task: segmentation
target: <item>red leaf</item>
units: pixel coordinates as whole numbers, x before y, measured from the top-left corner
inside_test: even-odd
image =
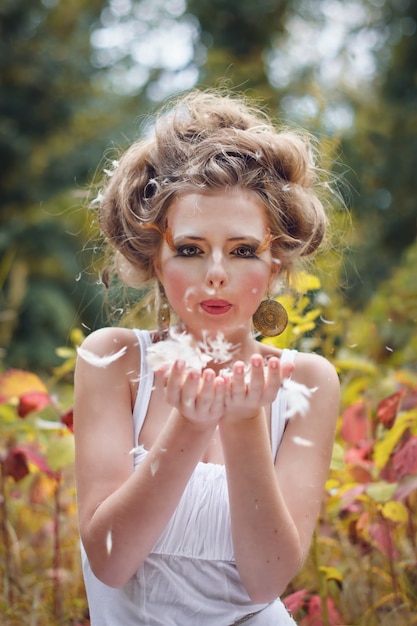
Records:
[[[392,427],[395,421],[402,398],[405,396],[406,392],[404,389],[391,395],[387,397],[380,402],[377,407],[376,413],[378,421],[384,425],[388,430]]]
[[[40,470],[50,477],[57,479],[59,476],[59,474],[51,469],[46,459],[39,451],[34,445],[28,444],[18,444],[12,449],[24,455],[26,460],[36,466]]]
[[[302,589],[287,596],[283,601],[288,611],[294,616],[300,608],[301,609],[304,605],[307,594],[307,589]]]
[[[395,500],[401,501],[405,501],[409,496],[417,490],[417,475],[413,475],[415,476],[410,476],[405,479],[399,486],[395,493]]]
[[[417,473],[417,437],[413,435],[393,456],[392,461],[395,474],[397,480],[405,477],[408,475]]]
[[[364,402],[356,402],[345,410],[342,417],[342,425],[341,432],[344,439],[347,443],[357,444],[368,438],[368,417],[365,404]]]
[[[25,454],[15,448],[14,448],[9,450],[9,451],[3,465],[3,471],[6,476],[10,476],[17,482],[24,478],[29,472],[28,464],[27,463]]]
[[[66,412],[62,414],[60,419],[63,424],[67,426],[71,433],[72,431],[73,433],[73,408],[69,408]]]
[[[300,626],[324,626],[323,617],[323,612],[321,598],[317,595],[312,595],[309,600],[308,605],[308,615],[300,622]],[[336,626],[344,623],[332,599],[329,596],[326,600],[328,616],[328,622],[330,626]]]
[[[51,399],[48,394],[40,391],[34,391],[23,394],[19,397],[19,401],[18,412],[19,417],[24,418],[29,414],[36,411],[40,411],[51,403]]]
[[[368,532],[375,544],[384,555],[388,558],[392,559],[398,557],[398,552],[393,542],[388,523],[384,521],[385,522],[375,522],[371,524],[368,528]]]
[[[342,494],[340,498],[341,508],[341,512],[357,512],[361,509],[361,505],[358,503],[357,498],[363,494],[367,486],[363,484],[357,484],[351,488],[347,490]]]

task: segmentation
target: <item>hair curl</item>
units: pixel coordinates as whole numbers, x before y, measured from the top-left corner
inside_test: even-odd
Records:
[[[272,237],[271,249],[273,256],[280,259],[283,269],[289,272],[297,258],[311,255],[322,242],[327,224],[325,210],[316,189],[319,178],[310,139],[288,130],[277,130],[262,112],[249,106],[243,99],[206,92],[194,91],[179,99],[156,119],[153,137],[136,142],[124,153],[100,195],[99,222],[102,231],[108,241],[116,250],[116,265],[122,278],[129,284],[155,280],[154,261],[160,248],[162,235],[166,228],[167,210],[174,199],[188,192],[207,192],[233,187],[241,187],[255,192],[264,205]]]

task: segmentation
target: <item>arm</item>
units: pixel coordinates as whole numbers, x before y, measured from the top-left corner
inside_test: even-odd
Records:
[[[267,424],[263,410],[254,411],[249,419],[239,419],[234,412],[221,421],[221,433],[227,471],[234,547],[237,566],[243,583],[252,599],[258,602],[270,601],[281,594],[289,582],[299,570],[307,555],[320,507],[324,484],[327,477],[330,462],[339,403],[339,382],[332,366],[319,356],[299,354],[297,360],[293,378],[309,387],[319,387],[311,398],[309,413],[303,417],[296,416],[288,424],[280,446],[275,465],[272,458]],[[297,437],[310,441],[312,445],[307,448],[296,443]]]
[[[214,380],[214,376],[205,374],[201,382],[199,375],[184,375],[184,368],[178,365],[168,379],[167,396],[178,409],[168,409],[165,424],[146,458],[134,473],[132,457],[129,453],[133,446],[132,408],[135,392],[132,380],[137,379],[139,358],[136,338],[133,332],[125,329],[104,329],[89,336],[84,343],[84,348],[98,355],[110,354],[126,344],[128,350],[121,358],[104,368],[97,368],[78,358],[75,380],[75,414],[76,476],[80,532],[92,568],[96,576],[106,584],[116,587],[123,586],[143,562],[172,515],[193,470],[205,450],[214,430],[223,405],[222,384]],[[161,382],[155,393],[163,392]],[[202,411],[204,406],[204,417],[199,421]]]

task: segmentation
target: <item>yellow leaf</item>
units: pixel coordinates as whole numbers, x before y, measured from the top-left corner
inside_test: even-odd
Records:
[[[329,492],[339,489],[340,485],[340,481],[339,481],[335,479],[328,479],[325,484],[325,491]]]
[[[384,437],[375,443],[373,457],[378,468],[383,468],[388,461],[395,447],[404,433],[413,423],[415,421],[416,411],[410,411],[399,416],[393,426],[389,431],[384,432]]]
[[[65,347],[58,347],[55,351],[55,352],[59,357],[64,359],[73,358],[76,354],[75,350],[71,348]]]
[[[337,470],[342,471],[345,469],[344,454],[344,449],[339,443],[335,442],[333,448],[331,463],[330,468],[333,470]]]
[[[343,581],[343,577],[341,573],[334,567],[332,567],[320,566],[320,572],[324,573],[326,575],[326,579],[329,580],[335,580],[338,582],[342,583]]]
[[[363,358],[352,356],[345,356],[347,357],[335,359],[334,363],[337,368],[341,370],[348,371],[358,371],[364,373],[376,375],[377,371],[376,365],[370,361]]]
[[[24,370],[10,369],[0,376],[0,401],[6,402],[29,392],[37,392],[48,393],[46,386],[36,374]]]
[[[318,277],[313,275],[306,272],[300,272],[293,276],[290,282],[291,287],[301,292],[316,291],[321,288],[321,283]]]
[[[85,336],[81,329],[77,328],[76,328],[71,331],[71,341],[74,346],[78,346],[81,345],[85,337]]]
[[[382,507],[381,511],[384,518],[390,520],[394,522],[404,522],[404,523],[408,521],[408,510],[402,502],[396,501],[390,501],[385,503]]]

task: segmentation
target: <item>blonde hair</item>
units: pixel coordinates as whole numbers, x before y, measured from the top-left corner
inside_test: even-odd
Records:
[[[166,227],[167,210],[175,198],[192,191],[206,192],[233,187],[241,187],[255,192],[264,205],[271,233],[271,249],[273,256],[280,259],[283,270],[289,272],[297,259],[312,254],[322,242],[328,220],[316,189],[318,178],[310,139],[293,131],[278,130],[262,112],[251,107],[241,98],[207,92],[193,91],[178,100],[157,117],[152,137],[136,142],[124,153],[100,195],[99,222],[102,232],[116,252],[116,265],[122,278],[129,284],[145,283],[155,279],[154,264]]]

